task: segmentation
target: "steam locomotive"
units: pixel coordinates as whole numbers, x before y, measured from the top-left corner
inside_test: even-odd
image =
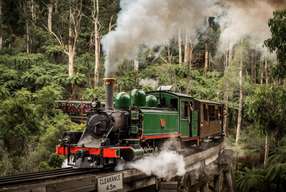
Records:
[[[60,143],[56,148],[57,155],[65,155],[70,166],[82,168],[101,168],[109,166],[114,167],[119,159],[123,159],[127,161],[132,161],[141,158],[144,154],[152,152],[158,149],[166,140],[175,139],[181,142],[194,144],[198,146],[205,138],[223,139],[223,104],[215,102],[199,100],[193,98],[187,95],[161,90],[149,92],[145,95],[144,91],[135,89],[129,94],[122,92],[117,95],[113,103],[113,87],[115,79],[106,77],[105,81],[107,100],[104,109],[97,100],[92,103],[93,110],[89,112],[86,125],[84,132],[65,132]]]

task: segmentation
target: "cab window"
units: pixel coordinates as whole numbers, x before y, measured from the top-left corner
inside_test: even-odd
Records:
[[[188,102],[184,101],[182,102],[181,103],[181,118],[184,119],[188,119],[189,104]]]

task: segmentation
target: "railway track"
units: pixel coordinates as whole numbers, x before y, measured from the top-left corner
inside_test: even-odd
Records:
[[[34,172],[22,174],[11,176],[0,177],[0,187],[15,185],[26,183],[30,183],[39,181],[43,180],[54,179],[62,177],[76,176],[86,174],[96,173],[100,170],[95,169],[81,169],[65,168],[61,168],[63,169],[59,169],[48,171],[38,172]],[[102,169],[100,171],[102,174]]]

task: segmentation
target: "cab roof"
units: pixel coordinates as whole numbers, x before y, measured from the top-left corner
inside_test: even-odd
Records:
[[[204,103],[213,104],[221,105],[223,104],[222,102],[218,102],[207,100],[197,99],[186,94],[180,93],[169,91],[149,91],[151,92],[147,92],[147,94],[161,93],[165,93],[173,95],[178,97],[182,97],[192,99],[196,101]]]

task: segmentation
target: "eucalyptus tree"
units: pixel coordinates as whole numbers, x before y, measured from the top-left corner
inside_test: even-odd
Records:
[[[82,0],[76,1],[78,0],[69,0],[68,3],[68,7],[63,6],[61,18],[64,26],[67,26],[67,28],[61,29],[65,31],[60,31],[60,29],[56,29],[59,32],[49,31],[54,37],[61,48],[61,49],[68,57],[68,73],[69,77],[73,76],[74,74],[74,64],[77,48],[77,44],[79,37],[81,28],[82,10],[83,3]]]

